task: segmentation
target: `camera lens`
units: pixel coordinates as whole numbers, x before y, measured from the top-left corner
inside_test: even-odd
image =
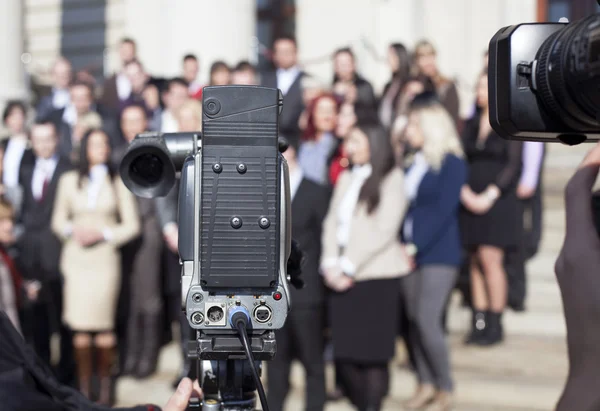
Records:
[[[536,73],[536,80],[539,96],[551,116],[561,119],[570,128],[581,131],[595,131],[600,130],[600,118],[599,114],[600,102],[600,15],[596,14],[573,24],[569,24],[546,39],[538,51],[536,58],[538,62]]]
[[[130,165],[130,172],[129,174],[133,182],[141,186],[148,187],[158,184],[161,180],[164,170],[164,165],[157,155],[150,153],[144,153],[133,160]]]

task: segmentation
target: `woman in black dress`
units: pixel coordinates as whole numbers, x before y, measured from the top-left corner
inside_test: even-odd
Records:
[[[464,146],[470,168],[468,181],[461,191],[461,201],[464,207],[461,216],[461,227],[463,243],[469,252],[473,313],[472,330],[465,343],[491,346],[503,340],[501,316],[506,304],[507,292],[507,279],[503,266],[504,250],[517,246],[522,231],[522,210],[516,194],[516,189],[520,175],[522,146],[522,142],[505,140],[493,131],[489,122],[488,89],[487,75],[483,74],[480,79],[477,90],[478,113],[467,124],[464,135]]]

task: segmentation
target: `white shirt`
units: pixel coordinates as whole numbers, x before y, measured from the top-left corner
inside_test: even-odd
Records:
[[[167,133],[178,132],[179,126],[177,121],[173,114],[168,110],[164,110],[161,116],[161,133]]]
[[[70,97],[69,90],[67,89],[53,89],[52,100],[52,104],[55,109],[60,109],[66,107],[70,102]]]
[[[519,184],[522,184],[529,188],[533,189],[537,188],[544,151],[544,143],[540,142],[526,141],[523,145],[523,153],[522,157],[523,165],[522,172],[520,178]]]
[[[405,194],[408,201],[411,202],[415,200],[422,180],[425,175],[428,171],[429,167],[422,152],[419,152],[415,154],[413,163],[405,175]],[[412,241],[413,225],[413,221],[411,217],[407,216],[403,225],[403,234],[406,241]]]
[[[62,120],[71,127],[75,126],[77,122],[77,112],[74,105],[73,105],[69,103],[65,108],[63,112]]]
[[[344,247],[348,244],[353,216],[357,204],[359,199],[359,195],[364,182],[368,179],[372,172],[372,168],[370,164],[367,164],[359,166],[353,166],[351,173],[351,182],[341,201],[339,209],[337,211],[337,233],[336,231],[337,242],[340,247]]]
[[[3,184],[9,187],[14,187],[19,185],[19,174],[22,157],[27,147],[27,140],[24,138],[11,138],[8,143],[5,153],[3,163]]]
[[[286,69],[277,69],[276,73],[277,81],[277,88],[281,90],[282,94],[285,96],[300,73],[300,69],[296,66]]]
[[[302,181],[304,177],[303,171],[302,170],[299,165],[296,165],[295,169],[294,170],[290,170],[289,176],[290,184],[290,191],[291,199],[293,202],[293,200]]]
[[[116,83],[117,93],[120,100],[126,100],[130,95],[132,91],[132,87],[130,81],[124,73],[119,73],[116,77]]]
[[[57,155],[48,159],[38,158],[36,160],[35,167],[33,172],[32,183],[31,187],[33,196],[36,200],[40,200],[43,194],[44,183],[51,180],[57,165],[58,160]]]
[[[192,95],[196,94],[202,87],[202,84],[196,81],[194,81],[189,84],[188,89],[189,94]]]
[[[108,167],[104,164],[101,164],[94,166],[90,169],[89,178],[89,183],[87,188],[88,194],[88,208],[92,209],[96,207],[97,202],[102,185],[105,181],[106,176],[108,173]]]

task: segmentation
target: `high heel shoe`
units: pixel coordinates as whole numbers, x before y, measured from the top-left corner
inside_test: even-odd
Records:
[[[453,406],[453,393],[446,391],[439,391],[436,396],[434,400],[426,410],[427,411],[450,411]]]
[[[403,403],[404,410],[418,410],[422,408],[427,405],[435,398],[436,390],[434,386],[430,384],[420,384],[417,390],[414,395],[408,400]]]

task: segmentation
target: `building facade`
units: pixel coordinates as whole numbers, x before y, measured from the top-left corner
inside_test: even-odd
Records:
[[[557,19],[559,15],[573,19],[595,10],[596,0],[285,0],[1,0],[0,7],[3,35],[0,50],[6,58],[0,68],[0,100],[27,96],[28,79],[39,78],[43,81],[54,59],[61,54],[72,60],[76,69],[86,68],[98,76],[108,75],[118,68],[117,44],[125,36],[137,39],[140,59],[150,73],[161,76],[174,76],[180,73],[182,55],[193,52],[201,59],[201,80],[206,80],[210,64],[217,59],[233,64],[241,60],[249,60],[263,68],[268,65],[267,53],[273,38],[280,34],[292,34],[297,38],[302,65],[307,70],[328,84],[332,78],[331,53],[337,48],[350,45],[357,55],[359,71],[380,90],[390,75],[385,63],[387,44],[400,41],[410,48],[420,39],[429,39],[437,46],[441,71],[456,81],[464,101],[463,114],[469,110],[476,76],[481,69],[483,55],[493,34],[501,27],[522,22]]]

